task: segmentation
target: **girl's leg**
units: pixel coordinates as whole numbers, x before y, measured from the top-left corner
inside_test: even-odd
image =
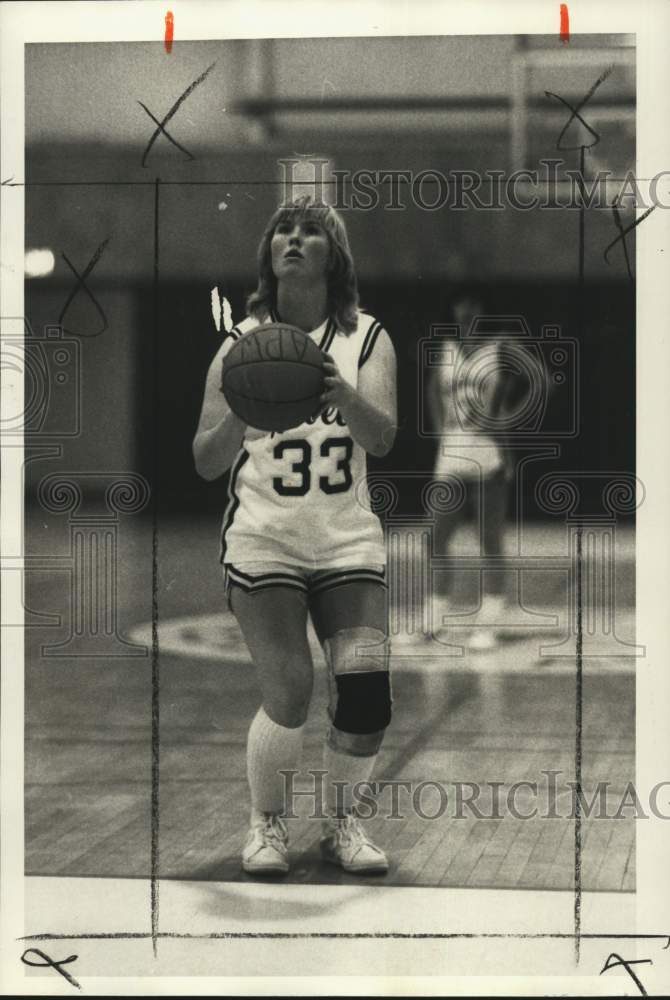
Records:
[[[391,697],[388,664],[386,591],[380,583],[362,582],[345,583],[314,595],[309,605],[317,634],[324,648],[329,667],[330,699],[329,711],[331,723],[324,751],[323,766],[326,774],[326,806],[333,820],[325,827],[322,848],[325,857],[352,872],[370,871],[383,872],[389,867],[385,855],[363,832],[355,816],[356,794],[372,776],[385,731],[391,716]]]
[[[476,501],[477,513],[476,521],[479,529],[480,551],[484,556],[500,557],[504,555],[503,541],[508,493],[508,484],[503,471],[482,480],[478,497]],[[496,645],[498,627],[503,623],[506,585],[504,568],[500,562],[500,568],[483,570],[481,608],[478,617],[478,627],[473,633],[470,639],[471,648],[483,651],[491,649]]]
[[[273,587],[249,594],[233,583],[230,596],[231,607],[252,657],[261,689],[263,708],[276,724],[291,728],[303,725],[306,719],[313,686],[313,664],[306,633],[307,621],[307,595],[302,591],[287,587]]]
[[[462,508],[457,511],[435,514],[434,552],[436,556],[448,556],[453,537],[464,518],[464,512]],[[454,581],[454,572],[450,569],[445,569],[440,571],[435,587],[435,594],[445,603],[453,597]]]
[[[467,521],[469,508],[472,502],[471,497],[476,491],[476,486],[471,479],[463,478],[461,482],[464,491],[463,502],[458,509],[441,513],[435,512],[434,554],[439,557],[449,557],[454,535],[460,526]],[[431,627],[435,634],[445,627],[443,619],[454,596],[456,577],[455,570],[448,568],[441,568],[437,574],[432,574],[433,586],[433,597],[431,611]]]
[[[313,685],[313,665],[306,636],[307,602],[305,594],[293,589],[278,587],[251,594],[232,583],[230,602],[256,667],[262,695],[262,703],[250,727],[247,744],[247,770],[252,806],[251,833],[243,854],[243,867],[250,872],[282,872],[288,869],[286,829],[278,818],[285,810],[286,782],[282,771],[298,769],[302,750],[303,732]]]
[[[503,471],[482,480],[477,520],[479,524],[481,550],[485,556],[502,557],[504,553],[503,543],[509,486]],[[505,595],[505,574],[502,566],[499,570],[489,570],[484,577],[484,592],[498,596]]]

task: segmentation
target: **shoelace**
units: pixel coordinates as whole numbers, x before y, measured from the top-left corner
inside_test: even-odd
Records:
[[[356,817],[352,814],[348,814],[337,822],[337,828],[338,834],[343,844],[350,845],[357,843],[361,845],[368,842],[368,839],[360,826]]]
[[[276,849],[285,848],[288,835],[288,831],[281,817],[275,814],[267,814],[263,828],[263,839]]]

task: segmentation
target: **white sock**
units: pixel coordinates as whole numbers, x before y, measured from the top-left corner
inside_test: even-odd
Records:
[[[299,766],[302,748],[304,725],[294,728],[289,728],[279,725],[272,721],[261,706],[253,720],[249,730],[247,742],[247,774],[251,792],[252,812],[252,821],[261,817],[263,813],[282,813],[285,808],[285,780],[280,770],[295,770]]]
[[[327,743],[324,748],[323,761],[323,769],[329,772],[324,776],[325,786],[325,810],[332,815],[340,815],[351,810],[355,802],[353,795],[353,788],[359,782],[366,782],[371,778],[377,759],[378,754],[363,757],[351,755],[332,749]],[[344,787],[338,787],[334,782],[345,782]],[[369,794],[369,790],[361,789],[363,793]]]

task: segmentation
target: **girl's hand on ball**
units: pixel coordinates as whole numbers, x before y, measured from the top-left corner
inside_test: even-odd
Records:
[[[323,372],[324,376],[324,391],[320,398],[320,402],[322,410],[334,407],[341,410],[345,408],[352,395],[352,387],[342,376],[333,358],[328,354],[324,354]]]

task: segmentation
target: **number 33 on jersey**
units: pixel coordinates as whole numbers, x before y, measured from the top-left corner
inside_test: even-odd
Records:
[[[353,441],[341,413],[331,410],[283,433],[264,433],[249,428],[230,474],[227,505],[222,528],[221,561],[236,564],[252,561],[279,562],[312,569],[385,563],[384,537],[377,517],[370,510],[365,480],[367,468],[365,451]],[[319,347],[333,357],[344,379],[356,388],[359,370],[371,356],[382,325],[366,313],[359,312],[357,329],[349,335],[337,330],[331,319],[309,334]],[[230,333],[235,340],[261,324],[249,316]]]

